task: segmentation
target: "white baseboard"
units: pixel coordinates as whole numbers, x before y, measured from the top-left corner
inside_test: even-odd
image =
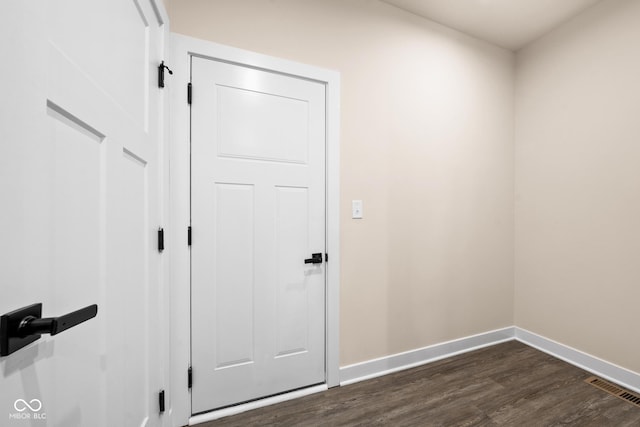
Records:
[[[485,347],[494,345],[514,339],[603,378],[636,392],[640,392],[640,374],[601,359],[521,328],[513,326],[483,333],[438,344],[351,365],[340,368],[340,385],[346,385],[422,365]]]
[[[328,389],[326,384],[322,384],[290,392],[238,405],[193,416],[189,420],[189,426],[214,420],[248,411],[270,405],[294,399],[316,393],[325,391]]]
[[[341,386],[373,378],[422,365],[442,359],[514,339],[514,326],[487,332],[425,347],[347,366],[340,368],[340,382]]]
[[[610,381],[636,392],[640,392],[640,374],[634,372],[578,350],[518,327],[514,327],[515,339],[527,345],[537,349]]]

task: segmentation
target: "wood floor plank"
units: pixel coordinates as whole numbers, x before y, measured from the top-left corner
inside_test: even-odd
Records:
[[[274,405],[199,425],[203,427],[234,426],[522,426],[616,426],[640,427],[640,408],[606,393],[584,382],[591,374],[516,341],[511,341],[422,366]]]

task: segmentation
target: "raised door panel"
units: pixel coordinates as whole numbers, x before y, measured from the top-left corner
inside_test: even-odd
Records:
[[[106,232],[105,228],[106,210],[105,190],[106,182],[104,136],[77,116],[50,101],[47,105],[51,138],[49,142],[53,149],[51,179],[49,183],[52,213],[50,218],[51,230],[50,257],[51,280],[49,284],[51,295],[43,310],[52,315],[70,312],[83,306],[95,303],[104,308],[106,248]],[[51,373],[53,384],[64,384],[54,390],[47,390],[42,400],[51,419],[63,419],[67,425],[76,425],[87,420],[86,414],[90,413],[97,418],[106,418],[106,408],[99,399],[93,397],[95,390],[104,390],[106,386],[106,377],[102,371],[105,348],[105,324],[99,321],[92,321],[58,336],[50,341],[51,353],[55,358]],[[82,375],[69,375],[75,371]]]
[[[213,322],[212,336],[215,348],[214,360],[216,369],[223,369],[254,362],[254,324],[255,280],[254,261],[255,257],[254,240],[254,187],[250,185],[217,183],[215,187],[215,208],[214,233],[217,237],[215,246],[213,267],[215,271],[213,287],[214,292],[211,301],[216,307]]]
[[[275,358],[283,357],[308,351],[309,329],[309,311],[310,297],[305,272],[307,268],[303,262],[302,254],[310,253],[309,241],[308,210],[308,192],[307,188],[283,187],[276,187],[274,192],[276,196],[275,204],[276,208],[276,217],[275,236],[277,273],[275,282],[276,286],[275,309],[276,345]]]
[[[308,106],[307,101],[234,87],[217,85],[218,156],[297,163],[306,164],[308,155]],[[279,144],[264,144],[264,140],[277,140]]]

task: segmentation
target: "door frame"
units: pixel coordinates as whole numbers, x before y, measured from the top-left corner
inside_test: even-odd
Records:
[[[187,372],[191,358],[190,253],[187,243],[187,228],[190,222],[190,110],[187,101],[187,84],[190,80],[190,56],[197,56],[321,82],[326,85],[326,245],[329,261],[326,266],[326,387],[339,386],[339,318],[340,284],[340,229],[339,213],[340,191],[339,183],[340,87],[340,73],[333,71],[172,33],[170,37],[170,62],[174,75],[167,78],[170,91],[170,201],[171,228],[168,239],[171,250],[170,305],[171,327],[170,373],[172,386],[169,398],[173,425],[178,426],[189,422],[191,415],[191,393],[187,386]],[[193,98],[197,98],[197,88],[194,88]],[[197,382],[197,372],[193,379]]]

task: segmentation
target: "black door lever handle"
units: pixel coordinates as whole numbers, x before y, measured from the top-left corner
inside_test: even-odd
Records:
[[[45,318],[41,318],[42,310],[42,303],[27,306],[7,314],[0,316],[0,356],[6,356],[39,339],[42,334],[46,334],[55,335],[90,319],[97,315],[98,306],[94,304],[73,312],[57,317]]]
[[[304,261],[305,264],[309,264],[310,263],[314,264],[318,264],[323,262],[321,253],[314,253],[313,255],[312,253],[312,258],[306,259]]]
[[[97,305],[94,304],[73,312],[64,315],[59,317],[45,318],[37,318],[33,316],[28,316],[21,320],[17,332],[23,337],[38,334],[46,334],[55,335],[92,318],[97,315]]]

